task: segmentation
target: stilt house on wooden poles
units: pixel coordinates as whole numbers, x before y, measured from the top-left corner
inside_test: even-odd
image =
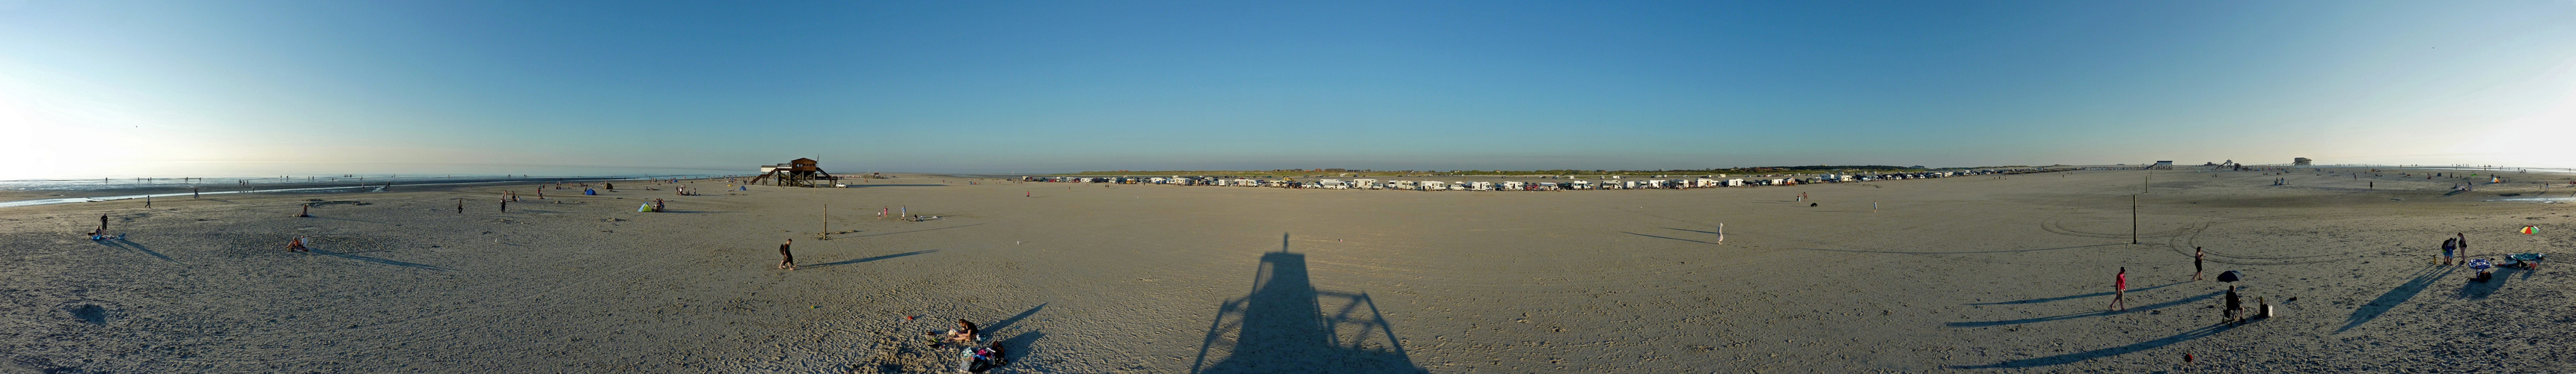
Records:
[[[752,179],[749,184],[758,184],[765,179],[771,180],[775,185],[785,187],[813,187],[817,181],[837,181],[841,177],[834,176],[819,168],[817,161],[806,158],[799,158],[784,164],[761,166],[762,175]]]

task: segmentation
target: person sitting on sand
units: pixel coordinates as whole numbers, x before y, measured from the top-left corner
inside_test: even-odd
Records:
[[[2240,314],[2242,309],[2241,300],[2236,286],[2230,285],[2225,297],[2225,302],[2222,316],[2230,322],[2242,321]]]
[[[952,342],[967,345],[971,345],[981,340],[979,327],[975,324],[963,319],[958,319],[956,328],[944,332],[936,331],[928,332],[927,335],[941,337],[941,341],[933,341],[932,346],[937,347],[946,342]]]
[[[304,243],[305,239],[300,237],[293,240],[285,248],[291,252],[309,252],[310,250]]]
[[[797,268],[793,261],[792,253],[789,251],[792,244],[792,239],[788,239],[787,241],[779,246],[779,252],[782,256],[782,260],[778,266],[779,269],[796,270]]]

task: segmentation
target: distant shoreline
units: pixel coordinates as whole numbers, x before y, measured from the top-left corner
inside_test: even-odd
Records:
[[[512,183],[595,182],[662,179],[697,179],[718,178],[722,176],[609,176],[605,177],[524,177],[510,178],[496,177],[474,178],[427,178],[384,182],[354,183],[348,181],[326,182],[293,182],[243,185],[239,184],[206,184],[193,191],[189,185],[135,183],[118,186],[110,183],[105,187],[64,189],[24,188],[5,184],[12,181],[0,181],[0,208],[155,198],[183,198],[192,196],[192,192],[204,195],[223,195],[253,193],[348,193],[380,191],[389,186],[396,189],[409,188],[441,189],[467,186]]]

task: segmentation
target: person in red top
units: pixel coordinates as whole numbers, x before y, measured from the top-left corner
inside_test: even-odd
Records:
[[[2125,305],[2124,300],[2125,296],[2126,282],[2125,267],[2121,267],[2119,272],[2115,277],[2115,295],[2114,299],[2111,303],[2111,308],[2115,310],[2125,310]]]

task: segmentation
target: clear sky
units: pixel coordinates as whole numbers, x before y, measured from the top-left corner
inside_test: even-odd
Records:
[[[365,1],[0,1],[0,170],[0,178],[377,173],[555,173],[570,167],[748,170],[755,165],[820,155],[827,170],[952,172],[1324,168],[1409,169],[1641,169],[1833,164],[1960,166],[2222,161],[2281,163],[2307,156],[2323,163],[2576,165],[2576,1],[2079,1],[1455,2],[777,1],[771,2]]]

